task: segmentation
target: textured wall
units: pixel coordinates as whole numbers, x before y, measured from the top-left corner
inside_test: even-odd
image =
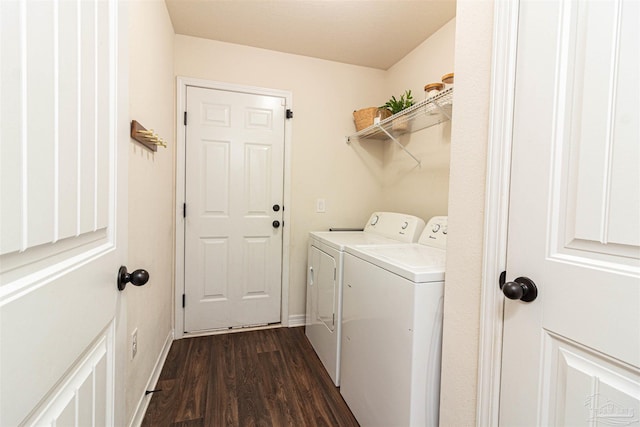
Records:
[[[382,203],[385,209],[409,213],[422,217],[426,222],[433,215],[447,215],[449,172],[449,162],[451,121],[439,125],[402,136],[399,141],[415,156],[422,161],[418,168],[415,161],[390,140],[385,143],[385,150],[383,176]],[[400,96],[405,90],[410,89],[416,102],[424,100],[424,86],[429,83],[440,82],[443,75],[454,71],[454,52],[456,24],[454,18],[388,70],[386,86],[388,95]]]
[[[287,206],[291,213],[290,270],[290,287],[289,310],[290,316],[305,314],[307,242],[309,231],[327,229],[332,226],[361,226],[376,207],[381,188],[380,171],[383,153],[380,145],[345,144],[344,137],[354,131],[351,111],[364,107],[379,105],[384,102],[385,71],[215,41],[178,35],[175,39],[175,74],[181,76],[292,91],[294,116],[292,128],[291,191],[292,206]],[[319,197],[326,200],[326,213],[316,213],[316,201]]]
[[[456,88],[451,136],[451,169],[449,189],[449,224],[444,309],[444,322],[442,378],[440,422],[441,426],[466,426],[475,425],[479,328],[480,293],[481,289],[486,159],[489,117],[489,103],[493,22],[493,1],[458,0],[457,5],[455,57]]]
[[[453,49],[455,24],[453,20],[388,71],[384,71],[242,46],[176,35],[175,64],[176,75],[279,89],[292,91],[295,114],[293,125],[292,158],[292,219],[289,311],[292,316],[305,314],[306,248],[309,231],[327,229],[332,226],[361,226],[373,210],[391,210],[409,212],[424,217],[446,213],[450,124],[417,133],[412,137],[413,149],[425,157],[425,167],[417,171],[400,153],[390,150],[388,141],[368,140],[345,145],[344,136],[354,131],[351,112],[359,108],[382,105],[393,93],[412,87],[418,101],[423,99],[423,85],[453,70]],[[323,214],[314,212],[317,198],[325,198],[327,212]],[[416,193],[423,197],[413,198]]]
[[[166,339],[172,328],[173,298],[174,220],[174,163],[175,137],[173,58],[173,30],[164,1],[138,1],[129,3],[129,36],[130,44],[129,73],[130,119],[135,119],[148,129],[153,128],[168,144],[168,148],[159,148],[155,154],[131,139],[129,149],[129,216],[128,269],[145,268],[150,272],[150,281],[143,287],[127,286],[127,328],[128,332],[126,396],[127,406],[127,420],[131,420]],[[131,360],[130,333],[137,328],[138,332],[138,350],[135,359]]]
[[[171,327],[174,205],[174,75],[286,90],[293,92],[292,189],[290,258],[290,315],[304,314],[307,232],[335,226],[359,226],[376,209],[403,210],[425,217],[446,212],[448,185],[450,226],[446,292],[441,417],[441,425],[472,425],[475,420],[475,405],[485,169],[493,3],[458,0],[458,16],[392,68],[384,71],[183,36],[174,36],[163,2],[133,2],[130,8],[131,53],[130,66],[131,117],[158,131],[171,145],[153,155],[133,143],[130,150],[129,266],[148,268],[153,278],[145,288],[132,288],[128,295],[129,332],[138,327],[139,347],[137,359],[129,363],[127,386],[129,419]],[[353,132],[352,110],[382,104],[391,96],[411,87],[417,99],[423,98],[422,87],[454,68],[451,60],[455,30],[456,98],[452,123],[419,132],[406,140],[423,159],[423,171],[410,170],[404,155],[376,141],[346,144],[343,136]],[[315,200],[325,198],[327,213],[315,213]],[[449,148],[452,168],[447,179]]]

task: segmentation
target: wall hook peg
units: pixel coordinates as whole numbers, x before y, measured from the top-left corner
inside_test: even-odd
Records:
[[[148,130],[135,120],[131,120],[130,137],[156,153],[158,145],[162,146],[166,148],[166,144],[162,138],[157,135],[153,129]]]

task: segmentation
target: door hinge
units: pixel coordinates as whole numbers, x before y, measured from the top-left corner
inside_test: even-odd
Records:
[[[334,282],[336,279],[336,268],[334,268]]]
[[[182,296],[182,307],[184,308],[186,304],[186,294],[183,293]]]
[[[184,126],[187,126],[187,113],[185,110],[184,115]]]
[[[335,313],[333,313],[332,316],[332,324],[335,325]]]
[[[286,118],[289,119],[293,118],[293,111],[291,109],[287,109],[286,112]]]
[[[186,203],[183,203],[183,218],[186,218]]]

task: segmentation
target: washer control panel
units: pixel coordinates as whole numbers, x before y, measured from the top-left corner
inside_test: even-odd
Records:
[[[419,243],[422,244],[439,248],[446,249],[447,231],[447,216],[434,216],[429,220],[420,237]]]
[[[425,225],[424,221],[420,218],[406,214],[391,212],[374,212],[371,216],[365,227],[364,231],[403,242],[408,243],[417,242],[420,235]]]

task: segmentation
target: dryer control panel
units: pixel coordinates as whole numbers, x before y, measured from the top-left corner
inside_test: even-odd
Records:
[[[417,241],[424,228],[425,224],[421,218],[406,214],[391,212],[374,212],[371,216],[365,227],[364,232],[371,233],[381,236],[394,239],[406,243],[412,243]]]
[[[446,249],[448,216],[434,216],[429,220],[420,237],[418,243],[443,249]]]

